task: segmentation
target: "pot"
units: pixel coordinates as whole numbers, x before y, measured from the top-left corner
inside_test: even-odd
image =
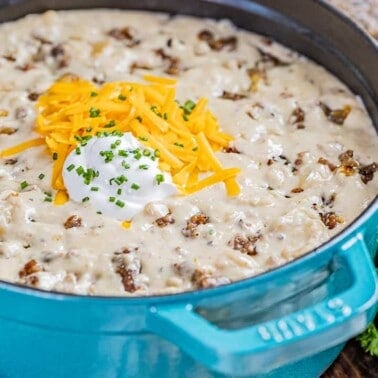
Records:
[[[372,260],[378,245],[378,203],[377,198],[354,223],[328,242],[300,258],[283,266],[252,278],[215,288],[173,295],[132,298],[106,297],[89,297],[48,292],[0,281],[0,376],[5,378],[32,377],[212,377],[236,376],[263,377],[317,377],[329,366],[341,350],[346,340],[361,332],[374,317],[378,297],[377,278]],[[299,0],[284,2],[269,0],[193,0],[189,2],[146,0],[115,1],[87,0],[50,1],[6,1],[0,12],[0,22],[14,19],[28,13],[51,9],[97,7],[139,8],[219,18],[227,17],[240,26],[269,36],[305,54],[328,68],[362,97],[374,122],[378,126],[378,78],[376,74],[377,47],[357,26],[321,1]]]

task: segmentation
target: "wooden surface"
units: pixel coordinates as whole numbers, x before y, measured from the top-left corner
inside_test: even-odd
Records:
[[[323,374],[321,378],[378,378],[378,358],[373,357],[362,350],[358,342],[354,340],[350,340],[347,344],[342,353],[329,369]]]

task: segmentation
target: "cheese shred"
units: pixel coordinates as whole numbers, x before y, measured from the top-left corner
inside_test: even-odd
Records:
[[[241,170],[237,168],[224,168],[214,153],[227,147],[233,138],[229,135],[221,131],[217,120],[207,107],[208,99],[200,98],[197,103],[190,101],[180,105],[176,100],[176,80],[152,76],[144,76],[146,83],[120,82],[110,82],[99,87],[90,82],[71,75],[66,75],[51,86],[39,99],[36,105],[37,114],[35,131],[41,136],[2,151],[0,156],[5,157],[16,154],[35,146],[45,145],[53,159],[52,186],[57,192],[53,203],[60,205],[69,200],[62,176],[62,168],[65,160],[70,152],[79,148],[88,138],[115,133],[132,132],[145,146],[154,150],[159,159],[160,168],[170,173],[175,184],[183,195],[188,195],[223,181],[228,195],[235,196],[241,191],[235,178]]]

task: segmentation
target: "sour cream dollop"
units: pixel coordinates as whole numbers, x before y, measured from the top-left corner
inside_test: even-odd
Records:
[[[147,203],[160,200],[178,193],[176,186],[172,183],[172,178],[170,174],[159,169],[158,165],[159,157],[157,152],[144,146],[130,133],[118,134],[120,135],[95,136],[78,147],[67,156],[63,169],[63,177],[65,186],[71,199],[77,202],[89,202],[97,211],[120,220],[129,220],[143,209]]]

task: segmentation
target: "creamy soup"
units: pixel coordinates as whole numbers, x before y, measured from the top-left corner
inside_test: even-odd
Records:
[[[319,246],[351,223],[374,199],[378,192],[378,138],[362,102],[342,83],[323,68],[269,39],[237,28],[226,20],[216,21],[188,17],[115,10],[48,12],[41,15],[33,15],[0,26],[0,151],[36,137],[36,102],[57,79],[68,74],[93,82],[98,87],[108,82],[142,82],[145,74],[177,79],[177,99],[180,104],[195,103],[202,97],[208,98],[209,108],[218,121],[222,131],[233,138],[229,145],[214,153],[222,166],[240,168],[236,180],[240,188],[240,194],[229,196],[223,182],[207,186],[202,190],[186,195],[171,189],[156,199],[152,194],[131,219],[126,229],[118,217],[103,213],[90,201],[71,200],[59,206],[52,201],[56,191],[51,187],[53,157],[46,152],[45,146],[36,146],[0,159],[0,279],[49,290],[81,294],[130,296],[171,293],[218,286],[255,275],[286,263]]]

